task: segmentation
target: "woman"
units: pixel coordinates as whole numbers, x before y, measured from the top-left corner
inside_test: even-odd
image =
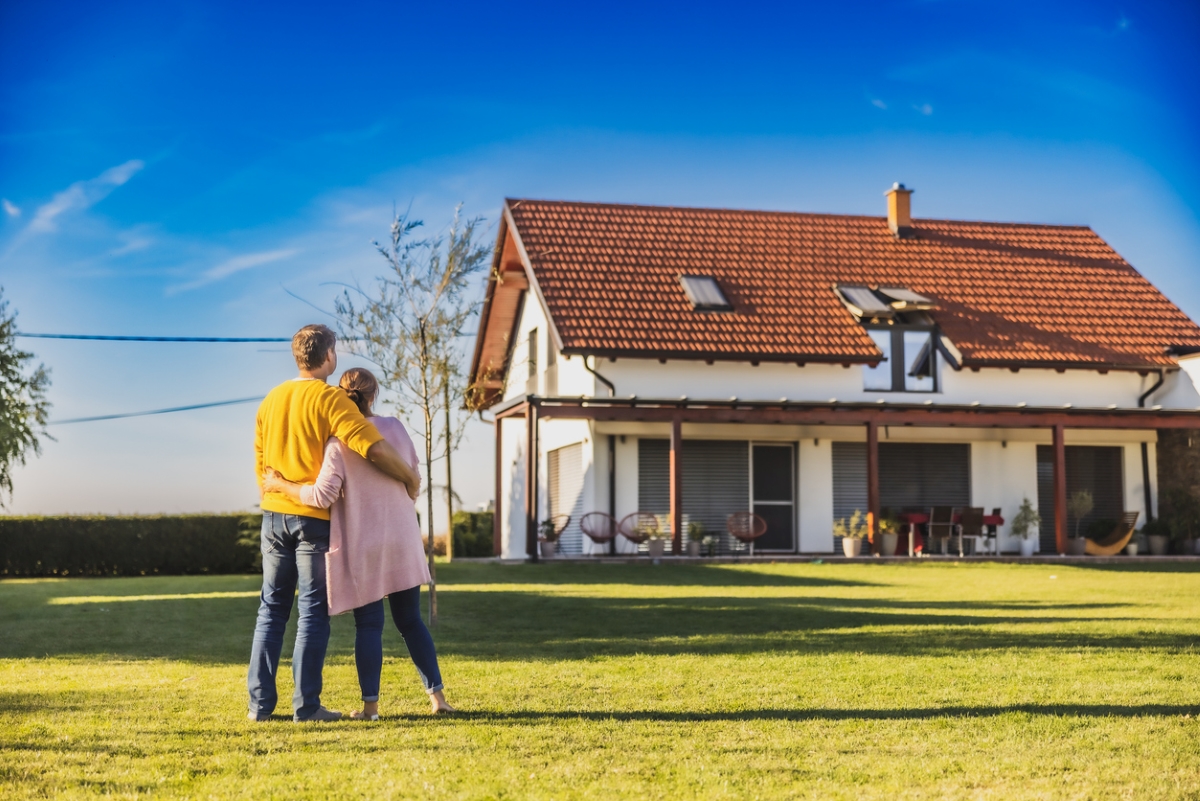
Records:
[[[387,596],[394,621],[402,636],[429,696],[434,715],[454,711],[445,699],[434,643],[420,616],[420,586],[430,581],[414,502],[403,488],[333,437],[326,446],[322,468],[314,485],[302,485],[288,481],[268,466],[264,476],[264,490],[284,493],[303,505],[331,509],[330,549],[325,558],[330,616],[353,610],[356,628],[355,655],[364,708],[350,715],[355,719],[378,720],[378,704],[382,664],[383,598]],[[379,392],[376,378],[367,369],[352,368],[341,375],[340,386],[414,469],[419,465],[415,448],[403,424],[395,418],[375,416],[371,408]]]

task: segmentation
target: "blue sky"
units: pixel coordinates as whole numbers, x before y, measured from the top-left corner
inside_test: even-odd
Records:
[[[942,2],[767,4],[641,3],[413,4],[79,3],[7,2],[0,12],[0,280],[26,331],[158,335],[283,336],[322,316],[290,293],[329,309],[335,281],[369,280],[380,267],[369,240],[385,235],[393,205],[409,206],[435,229],[446,223],[456,202],[494,222],[504,196],[883,214],[882,190],[897,180],[915,187],[914,216],[1091,225],[1193,318],[1200,318],[1200,11],[1196,3]],[[42,456],[16,475],[15,513],[225,511],[254,505],[251,448],[253,405],[56,428]],[[24,340],[53,371],[55,418],[174,406],[261,394],[294,371],[288,353],[276,346],[104,344]],[[466,455],[490,466],[490,427],[472,427]],[[490,474],[461,477],[468,504],[490,499]]]

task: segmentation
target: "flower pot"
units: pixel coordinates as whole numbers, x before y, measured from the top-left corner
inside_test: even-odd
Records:
[[[1067,554],[1073,556],[1082,556],[1086,554],[1086,538],[1080,537],[1068,538],[1067,543]]]
[[[1127,545],[1125,549],[1126,554],[1130,556],[1137,556],[1138,552],[1138,543],[1135,541],[1130,541]]]
[[[699,557],[701,554],[701,543],[698,541],[688,541],[688,555],[691,557]]]
[[[1020,553],[1022,557],[1030,557],[1036,553],[1038,544],[1038,540],[1033,537],[1029,537],[1020,539]]]
[[[539,540],[539,551],[541,559],[550,559],[555,556],[557,541]]]
[[[660,558],[664,555],[666,539],[651,539],[647,541],[648,555],[655,559]]]
[[[891,556],[896,555],[896,551],[899,541],[899,537],[898,533],[891,532],[881,534],[880,553],[884,556]]]
[[[845,556],[850,558],[857,557],[861,554],[862,538],[853,538],[847,537],[842,539],[842,547]]]
[[[1167,536],[1163,535],[1155,535],[1151,534],[1147,538],[1151,554],[1157,556],[1162,556],[1167,554],[1169,541]]]

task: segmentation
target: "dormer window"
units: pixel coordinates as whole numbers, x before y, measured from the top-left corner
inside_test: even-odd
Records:
[[[939,392],[939,353],[946,355],[949,351],[928,311],[937,307],[933,300],[903,287],[839,285],[834,289],[846,307],[865,328],[884,358],[877,364],[863,366],[864,390],[895,392]],[[951,359],[950,364],[957,369],[958,363]]]
[[[679,280],[688,298],[693,305],[694,310],[701,311],[732,311],[733,307],[727,299],[716,280],[712,276],[694,275],[680,275]]]

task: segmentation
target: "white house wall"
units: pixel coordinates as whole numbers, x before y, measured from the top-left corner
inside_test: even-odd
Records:
[[[811,364],[804,366],[763,362],[757,367],[745,362],[716,362],[710,365],[701,361],[671,360],[664,364],[656,360],[622,359],[599,361],[597,370],[615,384],[617,397],[673,398],[769,400],[867,402],[885,400],[900,403],[931,401],[938,404],[960,404],[1053,406],[1102,407],[1114,404],[1123,408],[1135,408],[1138,396],[1157,380],[1157,374],[1142,376],[1135,372],[1115,371],[1103,374],[1094,371],[1074,370],[1059,373],[1055,370],[1023,369],[1015,374],[1007,369],[943,370],[941,391],[934,393],[864,391],[862,366]],[[1183,387],[1166,398],[1177,408],[1195,409],[1200,402],[1194,387]],[[1150,403],[1167,405],[1157,394]],[[1176,372],[1169,378],[1181,386]]]

